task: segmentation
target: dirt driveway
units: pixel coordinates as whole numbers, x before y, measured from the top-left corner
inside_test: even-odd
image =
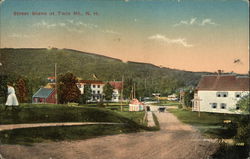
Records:
[[[190,126],[182,123],[173,115],[167,112],[165,113],[156,113],[161,126],[161,130],[156,132],[148,132],[125,134],[101,137],[87,140],[67,142],[56,142],[35,144],[34,146],[6,145],[0,145],[0,154],[6,159],[199,159],[206,158],[215,151],[218,145],[203,139],[197,131]]]

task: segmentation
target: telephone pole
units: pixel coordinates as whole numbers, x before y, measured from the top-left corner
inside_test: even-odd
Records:
[[[123,95],[123,89],[124,85],[123,87],[124,83],[124,76],[122,76],[122,82],[121,95],[121,111],[124,111],[122,109]]]
[[[58,104],[58,100],[57,89],[57,63],[55,63],[55,96],[56,104]]]

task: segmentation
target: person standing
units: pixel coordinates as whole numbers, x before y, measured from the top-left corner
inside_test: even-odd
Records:
[[[7,84],[8,90],[8,95],[7,100],[5,106],[6,104],[5,110],[6,110],[8,106],[13,106],[11,107],[15,106],[13,107],[18,106],[19,106],[19,104],[15,93],[15,89],[13,87],[10,83]]]

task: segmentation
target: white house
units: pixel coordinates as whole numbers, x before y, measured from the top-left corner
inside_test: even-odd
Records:
[[[104,82],[95,80],[79,80],[79,82],[77,84],[78,87],[81,92],[81,94],[84,94],[84,87],[86,84],[90,84],[92,92],[92,96],[90,100],[92,102],[96,101],[100,101],[101,97],[103,93],[103,88],[105,84]]]
[[[81,94],[84,94],[84,87],[86,84],[90,84],[92,92],[92,96],[90,100],[90,102],[96,102],[100,101],[101,98],[103,94],[103,87],[104,87],[106,83],[101,81],[93,80],[79,80],[79,82],[77,84],[78,87],[81,92]],[[120,94],[122,87],[122,82],[120,81],[110,81],[112,82],[108,82],[113,88],[113,93],[111,102],[119,102]]]
[[[121,91],[123,86],[123,82],[121,81],[110,81],[109,83],[113,88],[112,102],[119,102],[120,96]]]
[[[223,75],[220,74],[216,75],[207,75],[202,77],[196,89],[193,101],[193,105],[192,110],[195,111],[207,112],[226,113],[240,113],[239,107],[237,103],[242,97],[248,94],[249,94],[249,77],[245,76],[227,75]]]

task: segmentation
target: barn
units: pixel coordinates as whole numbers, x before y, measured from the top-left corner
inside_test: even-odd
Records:
[[[55,89],[51,88],[40,88],[32,97],[32,103],[36,104],[43,103],[47,103],[56,104]]]

